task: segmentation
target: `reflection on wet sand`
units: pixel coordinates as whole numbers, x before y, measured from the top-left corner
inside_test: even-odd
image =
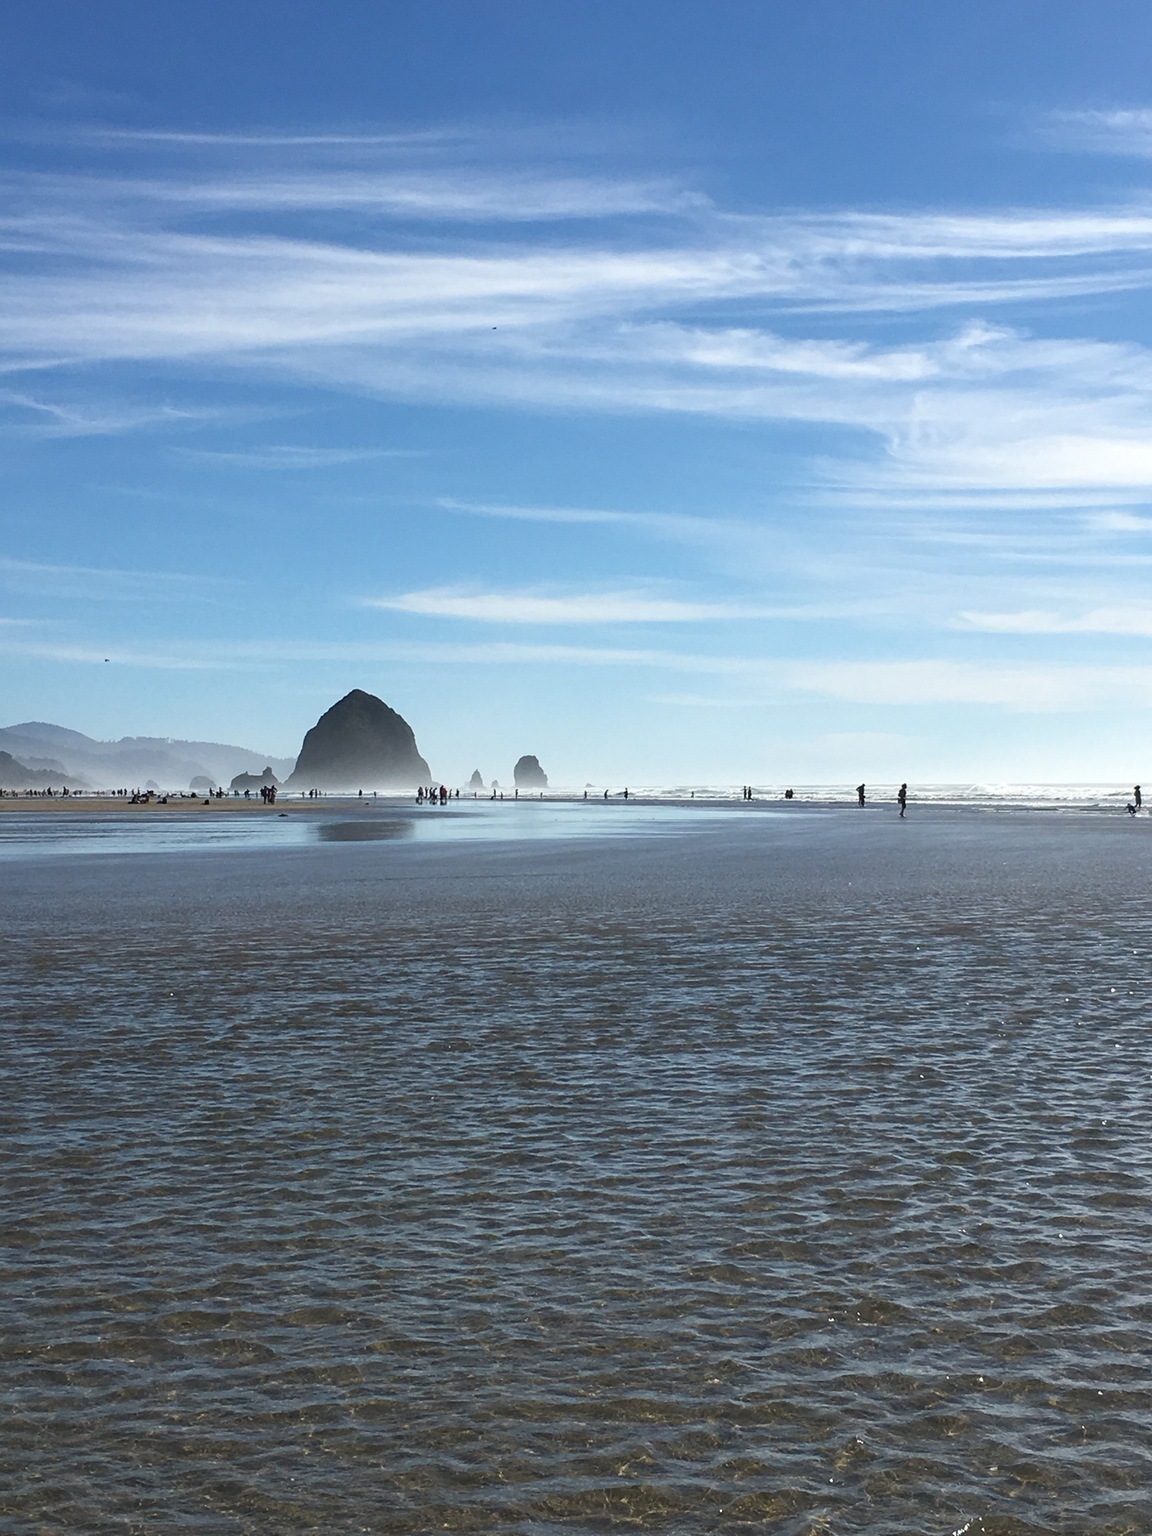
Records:
[[[320,822],[315,825],[315,834],[317,841],[339,843],[393,841],[410,837],[414,830],[412,820],[398,819],[367,819],[351,822]]]

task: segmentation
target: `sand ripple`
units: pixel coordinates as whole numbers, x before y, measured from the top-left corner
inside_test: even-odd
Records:
[[[751,870],[729,885],[707,871],[680,870],[676,895],[621,887],[586,867],[533,889],[506,920],[507,888],[387,883],[364,862],[339,895],[302,884],[257,937],[209,882],[144,923],[53,934],[15,923],[4,968],[0,1513],[9,1532],[281,1533],[655,1530],[808,1532],[1137,1533],[1152,1529],[1149,1035],[1148,904],[1034,883],[874,889],[845,904],[842,888],[788,892]]]

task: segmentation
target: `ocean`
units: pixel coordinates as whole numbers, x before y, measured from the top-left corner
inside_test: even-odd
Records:
[[[0,1413],[0,1530],[11,1534],[286,1536],[453,1531],[555,1536],[613,1531],[1145,1536],[1152,1528],[1152,1159],[1150,951],[1152,822],[1127,816],[1114,790],[920,796],[900,823],[888,796],[866,809],[828,803],[461,802],[442,811],[346,803],[283,818],[8,810],[0,819]]]

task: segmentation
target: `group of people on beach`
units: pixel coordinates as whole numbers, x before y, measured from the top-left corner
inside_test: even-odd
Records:
[[[47,798],[45,799],[79,797],[81,791],[71,791],[64,785],[59,791],[50,786],[43,789],[6,789],[0,786],[0,799],[7,798]]]
[[[452,796],[446,786],[442,784],[438,787],[434,786],[427,787],[421,786],[417,789],[416,801],[417,805],[446,805]],[[455,792],[455,798],[459,800],[459,788]]]
[[[65,786],[59,792],[50,787],[43,789],[7,790],[0,786],[0,798],[18,798],[22,795],[26,798],[46,798],[69,797],[71,793]]]

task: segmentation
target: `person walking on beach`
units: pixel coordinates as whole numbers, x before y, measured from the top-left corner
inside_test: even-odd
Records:
[[[901,784],[896,798],[899,806],[899,813],[900,819],[904,819],[907,799],[907,782]]]
[[[1140,810],[1142,806],[1142,799],[1141,786],[1138,784],[1134,786],[1134,802],[1136,811]]]
[[[865,802],[865,784],[861,783],[856,788],[856,792],[859,806],[864,808]]]

